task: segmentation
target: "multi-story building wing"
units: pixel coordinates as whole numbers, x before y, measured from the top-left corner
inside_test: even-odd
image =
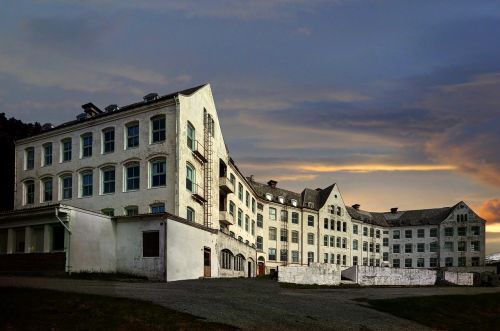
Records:
[[[162,96],[153,93],[146,95],[142,101],[123,107],[110,105],[103,111],[90,102],[82,106],[84,112],[73,121],[46,130],[40,134],[16,142],[16,165],[15,210],[0,215],[0,261],[7,254],[15,254],[21,265],[27,265],[23,259],[37,259],[39,254],[63,258],[65,270],[113,270],[143,274],[162,279],[178,279],[214,276],[224,277],[251,276],[276,270],[283,265],[306,265],[311,262],[329,263],[344,266],[361,265],[424,268],[484,265],[484,221],[462,202],[452,207],[411,211],[369,212],[361,210],[359,205],[346,206],[336,183],[321,189],[305,189],[299,193],[280,188],[276,181],[260,183],[240,172],[226,147],[209,84]]]

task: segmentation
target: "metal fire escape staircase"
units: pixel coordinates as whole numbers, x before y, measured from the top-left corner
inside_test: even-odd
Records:
[[[214,123],[211,116],[207,113],[205,113],[204,120],[204,156],[207,161],[205,162],[203,167],[204,175],[204,195],[205,201],[203,202],[204,208],[204,225],[211,228],[212,226],[212,204],[213,196],[212,198],[213,182],[213,135],[214,129],[213,127]]]

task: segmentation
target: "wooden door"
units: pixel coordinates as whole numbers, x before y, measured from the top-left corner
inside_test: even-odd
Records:
[[[258,265],[258,274],[260,275],[264,275],[265,273],[265,264],[263,262],[259,262]]]
[[[205,246],[203,254],[204,266],[204,277],[206,278],[210,278],[211,276],[211,249]]]

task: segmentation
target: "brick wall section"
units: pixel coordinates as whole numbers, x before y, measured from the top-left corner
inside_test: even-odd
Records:
[[[279,267],[279,272],[278,274],[279,282],[309,285],[317,284],[318,285],[339,285],[341,280],[341,270],[340,266],[336,265],[320,263],[312,263],[308,266],[295,266]]]
[[[65,252],[58,252],[56,253],[41,253],[19,254],[14,254],[0,255],[0,273],[33,272],[65,272],[66,254]]]

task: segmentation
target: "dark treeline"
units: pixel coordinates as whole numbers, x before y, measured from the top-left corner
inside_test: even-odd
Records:
[[[0,174],[2,174],[2,178],[0,180],[0,211],[13,209],[14,200],[15,152],[15,140],[22,139],[41,132],[41,125],[37,122],[33,124],[27,124],[14,118],[7,119],[4,113],[0,113],[0,149],[3,160],[0,160]]]

